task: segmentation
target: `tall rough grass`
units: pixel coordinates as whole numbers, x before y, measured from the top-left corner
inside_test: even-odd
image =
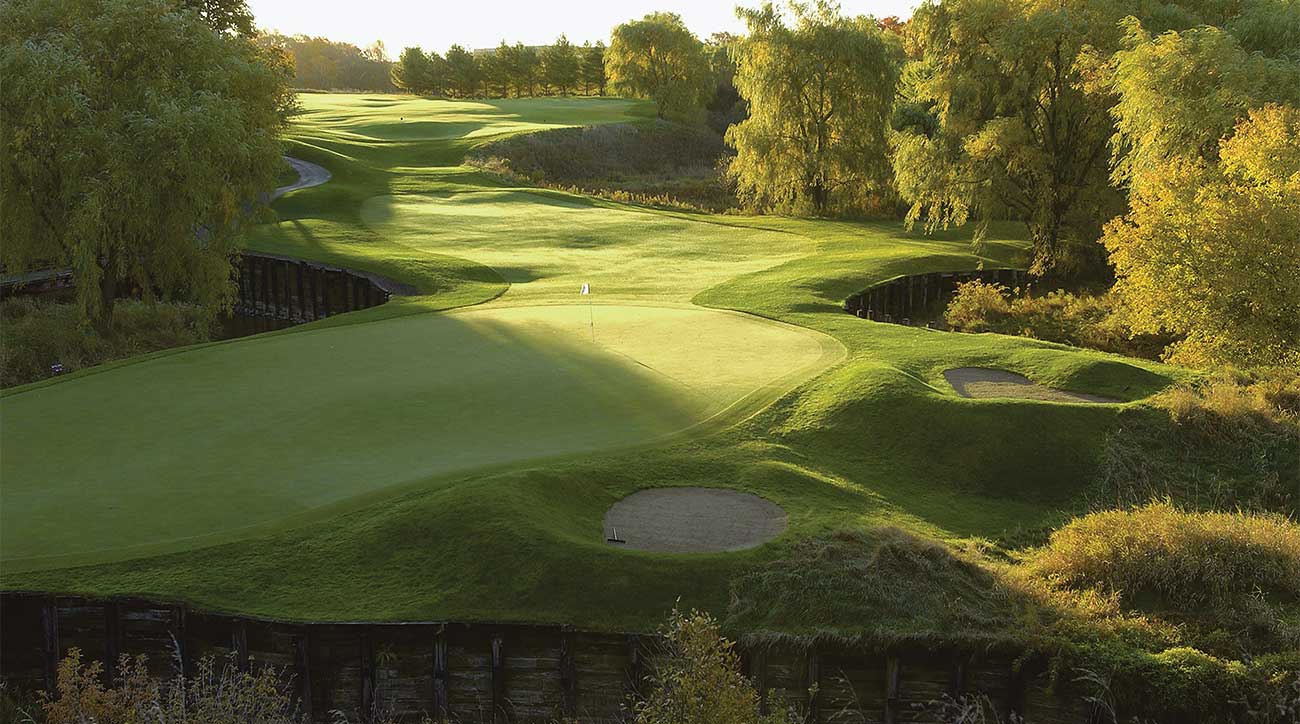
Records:
[[[1192,512],[1180,509],[1169,502],[1156,502],[1136,509],[1096,512],[1075,520],[1054,532],[1048,543],[1028,564],[1031,571],[1072,589],[1100,587],[1133,602],[1182,610],[1230,605],[1243,595],[1257,595],[1284,602],[1300,602],[1300,524],[1279,515],[1236,513]]]
[[[616,201],[719,212],[737,203],[717,167],[730,154],[721,137],[704,128],[658,121],[652,123],[614,124],[558,129],[514,136],[479,147],[470,153],[466,162],[512,183],[529,184],[611,198]]]
[[[121,300],[115,307],[111,334],[106,336],[82,320],[75,305],[24,298],[14,298],[0,303],[0,387],[10,387],[43,379],[52,375],[51,367],[58,363],[68,372],[139,354],[209,341],[213,335],[213,319],[203,309],[192,305]]]

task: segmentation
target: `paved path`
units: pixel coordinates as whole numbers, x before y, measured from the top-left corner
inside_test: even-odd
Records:
[[[278,198],[288,192],[320,185],[330,180],[331,174],[328,170],[321,166],[313,163],[287,156],[283,156],[285,160],[296,170],[299,176],[298,181],[292,184],[276,188],[272,194],[272,199]]]

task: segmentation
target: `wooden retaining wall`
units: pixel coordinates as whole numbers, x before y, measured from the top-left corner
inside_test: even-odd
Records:
[[[464,722],[545,722],[565,718],[611,724],[627,720],[627,702],[643,684],[659,639],[646,635],[581,631],[566,626],[447,622],[389,623],[297,623],[201,611],[182,605],[135,599],[103,599],[10,592],[0,593],[0,677],[23,690],[53,689],[58,661],[71,646],[82,649],[83,661],[102,660],[109,671],[120,655],[147,655],[150,672],[159,677],[173,676],[177,659],[190,673],[200,656],[232,657],[239,667],[271,665],[284,672],[310,721],[326,722],[336,710],[359,722],[378,712],[415,722],[424,714]],[[976,692],[986,695],[1004,721],[1013,710],[1030,722],[1089,722],[1089,709],[1080,697],[1053,690],[1040,661],[1017,662],[1014,651],[946,651],[916,646],[900,649],[873,649],[752,647],[740,649],[745,670],[759,688],[766,708],[781,700],[798,708],[812,723],[857,722],[864,724],[942,723],[931,703],[947,695]]]
[[[988,283],[999,283],[1010,287],[1023,286],[1028,283],[1028,273],[1018,269],[989,269],[963,272],[938,272],[898,277],[873,286],[846,299],[843,306],[845,311],[865,319],[909,325],[923,325],[935,321],[942,322],[943,310],[951,299],[958,284],[978,280]]]

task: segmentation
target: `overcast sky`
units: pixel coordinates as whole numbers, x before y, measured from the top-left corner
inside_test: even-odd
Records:
[[[412,2],[390,0],[248,0],[260,28],[291,34],[321,36],[365,47],[380,38],[394,57],[405,47],[415,45],[442,53],[454,42],[471,49],[496,46],[502,39],[533,45],[549,44],[562,32],[578,45],[585,41],[608,40],[610,30],[619,23],[659,10],[679,13],[690,29],[703,38],[716,31],[742,32],[744,26],[734,17],[735,0],[419,0]],[[918,3],[913,0],[840,0],[844,14],[907,17]],[[742,3],[756,7],[760,0]]]

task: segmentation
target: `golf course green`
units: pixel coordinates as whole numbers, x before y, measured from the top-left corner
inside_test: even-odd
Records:
[[[608,98],[463,102],[386,96],[305,94],[288,151],[331,171],[330,182],[290,193],[273,203],[274,218],[250,232],[250,248],[372,271],[416,288],[419,294],[283,331],[136,358],[4,392],[0,433],[0,574],[5,588],[148,595],[285,618],[540,620],[610,628],[645,628],[674,604],[725,607],[728,579],[808,535],[855,523],[889,524],[942,540],[1005,539],[1051,525],[1090,482],[1099,443],[1124,409],[1186,373],[1174,368],[1022,338],[959,334],[868,322],[839,311],[844,297],[897,275],[1024,263],[1016,226],[999,227],[976,254],[967,229],[922,236],[899,224],[691,213],[630,205],[556,191],[508,187],[462,163],[466,150],[505,135],[592,123],[637,122],[650,113],[645,103]],[[604,545],[601,520],[611,504],[638,490],[668,486],[724,487],[755,493],[785,508],[790,524],[772,543],[741,552],[677,554],[622,550]],[[1119,400],[1118,405],[962,397],[944,378],[945,369],[1004,369],[1046,386]]]

